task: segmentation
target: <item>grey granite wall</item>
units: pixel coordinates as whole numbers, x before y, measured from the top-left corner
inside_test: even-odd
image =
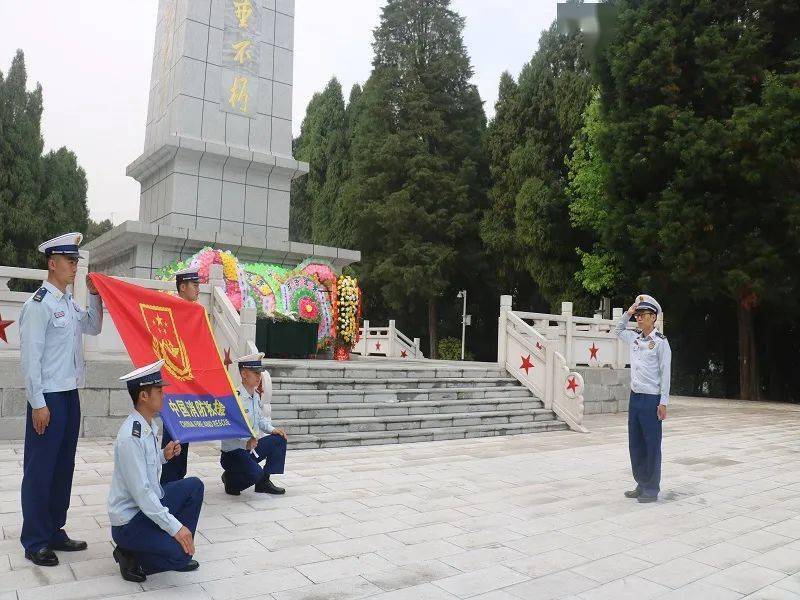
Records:
[[[616,369],[605,367],[577,367],[573,369],[583,376],[585,385],[584,400],[585,414],[627,412],[629,403],[630,385],[630,368]]]
[[[87,385],[85,389],[80,390],[81,406],[81,437],[115,437],[122,422],[131,411],[131,400],[127,391],[117,378],[133,369],[130,361],[96,361],[87,364]],[[0,361],[0,440],[24,439],[27,400],[18,359],[5,359]]]

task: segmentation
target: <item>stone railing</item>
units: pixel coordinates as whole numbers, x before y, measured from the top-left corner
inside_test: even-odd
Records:
[[[227,350],[231,358],[255,352],[255,329],[256,309],[243,309],[241,316],[233,306],[224,291],[224,281],[221,265],[212,265],[210,274],[211,284],[200,284],[200,295],[198,302],[203,305],[210,316],[210,322],[221,354]],[[30,293],[9,291],[8,282],[11,278],[39,282],[47,278],[47,271],[0,266],[0,317],[16,322],[6,330],[8,344],[0,342],[0,359],[7,357],[17,358],[19,353],[19,315],[25,301],[30,297]],[[110,360],[127,358],[127,353],[114,323],[106,309],[101,333],[97,336],[82,336],[86,360]],[[76,303],[80,306],[85,306],[87,302],[86,278],[88,261],[80,261],[73,292]],[[120,280],[154,290],[175,291],[175,282],[119,277]],[[231,369],[235,381],[239,373]]]
[[[258,352],[255,342],[256,320],[256,308],[243,308],[240,314],[234,307],[225,293],[220,269],[220,280],[216,281],[212,278],[211,282],[213,293],[211,316],[210,320],[215,338],[224,359],[234,360],[238,357]],[[229,371],[233,375],[234,368],[229,367]],[[238,370],[236,370],[236,378],[238,378]]]
[[[565,357],[570,367],[583,366],[607,366],[615,368],[625,368],[629,363],[629,351],[627,345],[621,343],[613,331],[623,313],[623,308],[613,308],[613,319],[604,319],[597,317],[579,317],[573,315],[573,304],[569,302],[562,302],[562,315],[516,311],[512,311],[514,315],[527,322],[541,335],[554,344],[557,351]],[[663,314],[659,314],[657,324],[658,329],[663,332]],[[629,322],[628,328],[635,329],[635,323]],[[510,305],[506,308],[511,311]]]
[[[389,358],[414,359],[420,359],[425,358],[420,348],[420,339],[416,337],[413,341],[397,329],[394,320],[390,320],[388,327],[370,327],[369,321],[365,320],[360,330],[360,340],[355,346],[352,352],[363,356],[381,356]]]
[[[583,426],[584,408],[583,394],[584,384],[581,374],[570,370],[566,358],[556,347],[556,340],[549,340],[511,310],[511,296],[502,296],[498,335],[498,362],[524,386],[541,399],[545,407],[553,411],[573,430],[580,432],[589,431]]]

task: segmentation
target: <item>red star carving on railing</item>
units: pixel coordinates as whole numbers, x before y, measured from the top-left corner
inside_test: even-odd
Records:
[[[524,369],[526,373],[527,376],[529,369],[534,368],[534,366],[532,362],[531,361],[531,357],[530,353],[527,357],[523,357],[521,356],[522,363],[520,367],[521,370]]]
[[[541,344],[541,343],[537,341],[536,344],[536,348],[540,350],[542,350],[544,348]]]
[[[569,377],[567,385],[567,389],[575,393],[578,387],[578,384],[575,378],[576,377]]]
[[[5,330],[5,329],[16,321],[10,320],[2,320],[2,318],[0,315],[0,337],[4,342],[8,343]]]
[[[600,349],[596,347],[594,342],[589,350],[590,352],[590,359],[597,359],[597,354],[599,350]]]
[[[408,355],[406,351],[404,350],[402,350],[401,353],[401,358],[407,358]]]
[[[375,345],[376,351],[380,351],[381,350],[381,346],[380,342],[377,342]]]

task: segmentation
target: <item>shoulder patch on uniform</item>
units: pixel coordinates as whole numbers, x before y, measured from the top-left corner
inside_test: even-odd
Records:
[[[133,421],[132,426],[132,430],[131,434],[132,436],[137,438],[141,438],[141,434],[142,428],[141,423],[138,421]]]
[[[44,298],[47,293],[48,290],[46,288],[42,287],[36,292],[32,298],[34,302],[41,302]]]
[[[658,337],[662,339],[666,339],[666,336],[662,333],[656,330],[655,335]]]

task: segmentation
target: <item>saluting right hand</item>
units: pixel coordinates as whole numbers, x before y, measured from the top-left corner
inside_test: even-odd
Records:
[[[635,312],[638,307],[639,303],[638,301],[632,304],[628,310],[628,314],[632,316]]]
[[[48,407],[46,406],[41,408],[33,409],[31,415],[33,427],[37,434],[42,435],[45,431],[50,421],[50,412]]]
[[[192,556],[195,552],[195,548],[191,532],[183,525],[175,535],[174,538],[180,545],[186,554]]]

